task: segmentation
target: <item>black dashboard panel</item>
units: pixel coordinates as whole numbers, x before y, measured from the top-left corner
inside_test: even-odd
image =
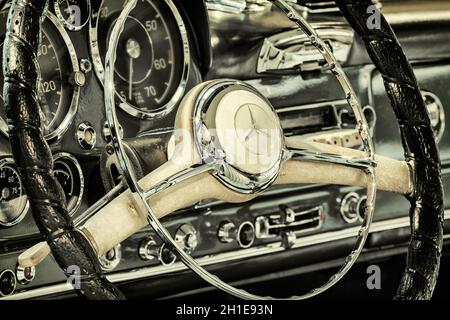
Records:
[[[322,263],[331,268],[351,250],[362,217],[347,219],[342,212],[343,202],[352,200],[359,205],[364,201],[365,189],[339,186],[307,185],[295,187],[280,186],[271,188],[264,196],[244,204],[229,204],[214,200],[198,203],[164,219],[164,224],[174,237],[182,228],[194,228],[198,243],[192,254],[211,270],[232,282],[292,269],[305,268],[316,263]],[[128,145],[143,176],[167,160],[167,150],[179,101],[189,89],[205,80],[221,78],[238,78],[255,87],[269,99],[280,114],[288,110],[313,110],[324,107],[342,112],[344,96],[331,73],[323,70],[277,74],[259,73],[257,69],[261,48],[268,37],[292,29],[289,23],[277,10],[233,13],[212,9],[208,11],[201,0],[189,4],[179,1],[172,2],[186,27],[186,43],[171,48],[179,52],[187,42],[189,51],[183,93],[167,113],[153,117],[136,116],[126,108],[118,108],[119,120],[123,128],[125,140],[139,136]],[[54,154],[64,153],[77,160],[84,179],[82,188],[68,189],[67,194],[80,193],[82,197],[73,218],[77,218],[113,187],[114,173],[109,165],[114,156],[109,152],[101,73],[95,65],[96,52],[102,55],[92,42],[95,22],[102,15],[109,16],[101,9],[101,1],[91,0],[92,15],[88,24],[77,31],[63,30],[74,49],[70,54],[80,69],[64,73],[62,83],[79,93],[73,118],[59,137],[48,140]],[[441,134],[439,146],[443,164],[443,177],[446,194],[450,193],[450,133],[445,129],[446,119],[439,116],[450,112],[450,67],[449,28],[441,27],[450,25],[450,6],[437,7],[437,1],[421,1],[418,8],[393,1],[385,4],[384,9],[414,66],[421,87],[429,98],[437,97],[443,109],[429,109],[438,113],[436,128]],[[126,240],[110,253],[103,265],[111,281],[119,283],[130,297],[165,297],[204,287],[167,249],[151,228],[146,228]],[[371,64],[359,39],[353,38],[344,67],[362,105],[371,107],[374,139],[377,153],[398,159],[404,159],[398,126],[386,96],[380,76]],[[378,192],[373,228],[364,254],[380,254],[384,247],[396,248],[395,254],[404,253],[409,234],[408,201],[399,195]],[[0,271],[8,269],[15,273],[18,255],[41,240],[31,216],[28,212],[21,222],[11,227],[0,227]],[[58,298],[71,297],[72,292],[51,256],[37,266],[35,279],[27,285],[18,283],[14,294],[7,298],[30,298],[39,297]],[[311,15],[312,22],[343,26],[342,16],[332,15]],[[428,21],[403,20],[401,13],[409,12],[414,18],[425,6],[430,14]],[[0,134],[0,159],[10,157],[7,136]],[[286,228],[283,224],[288,212],[293,212],[298,226]],[[61,181],[67,183],[67,171],[77,172],[77,166],[61,166]],[[440,10],[447,12],[449,17],[433,20],[433,14]],[[263,223],[274,225],[274,231],[262,232]],[[341,120],[352,122],[351,115],[339,112]],[[106,27],[96,38],[105,37],[108,31]],[[446,196],[445,204],[450,210],[450,198]],[[316,128],[319,132],[324,125],[319,121]],[[150,151],[142,146],[155,146]],[[49,12],[57,21],[56,12]],[[177,33],[176,27],[166,29]],[[148,29],[156,27],[150,22]]]

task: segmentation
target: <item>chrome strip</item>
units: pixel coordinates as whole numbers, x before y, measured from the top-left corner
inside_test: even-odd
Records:
[[[340,106],[346,106],[348,105],[348,101],[344,99],[340,99],[342,100],[337,100],[321,102],[310,104],[303,105],[278,108],[276,110],[277,113],[283,113],[297,111],[313,109],[325,107],[330,106],[335,106],[333,107]]]
[[[285,251],[284,247],[278,242],[262,247],[245,249],[208,256],[197,259],[198,263],[203,266],[207,266],[222,263],[262,256],[265,255]],[[160,266],[146,267],[129,271],[115,273],[107,276],[110,281],[114,283],[118,283],[152,277],[187,270],[187,268],[182,262],[177,262],[170,266],[158,265]],[[345,239],[355,237],[360,227],[352,227],[340,231],[328,232],[320,234],[299,238],[295,242],[291,250]],[[0,300],[11,300],[30,299],[59,293],[68,292],[73,289],[65,283],[35,289],[5,297],[0,298]],[[372,223],[371,233],[381,232],[410,226],[409,217],[403,217],[401,218],[392,219]],[[445,211],[445,220],[450,220],[450,209]],[[450,239],[450,235],[446,235],[443,239]]]

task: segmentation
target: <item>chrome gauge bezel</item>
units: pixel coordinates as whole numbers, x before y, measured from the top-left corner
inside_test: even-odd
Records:
[[[85,27],[89,22],[91,16],[90,11],[91,13],[91,1],[89,0],[81,0],[86,2],[87,11],[88,13],[88,17],[81,25],[77,26],[74,25],[67,22],[62,13],[57,1],[54,1],[53,7],[56,15],[58,18],[68,30],[73,31],[78,31]]]
[[[73,207],[69,210],[69,215],[72,216],[76,213],[79,208],[81,204],[84,193],[85,185],[84,175],[81,167],[78,161],[74,156],[69,153],[61,152],[54,155],[53,158],[54,163],[61,162],[65,165],[71,165],[70,172],[73,176],[71,177],[74,182],[79,188],[79,192],[77,201]],[[78,179],[75,179],[74,174],[78,174]],[[73,172],[73,169],[76,169],[76,172]]]
[[[187,87],[189,72],[191,66],[190,53],[190,45],[186,27],[182,17],[176,6],[172,0],[165,0],[164,2],[170,10],[178,28],[179,34],[181,40],[182,56],[181,77],[177,88],[169,101],[163,106],[155,110],[146,112],[141,110],[125,101],[123,99],[120,95],[116,93],[116,98],[122,102],[116,104],[124,111],[134,117],[142,119],[149,119],[162,117],[170,113],[176,107],[183,97]],[[100,6],[93,8],[92,7],[89,31],[89,38],[91,58],[93,63],[95,72],[102,85],[104,84],[105,71],[100,52],[98,40],[98,20],[100,16],[100,8],[103,6],[104,0],[102,0]]]
[[[49,141],[58,140],[64,135],[72,123],[74,118],[77,113],[80,95],[80,86],[72,85],[72,97],[70,105],[66,115],[62,121],[57,128],[45,136],[45,139]],[[46,16],[53,24],[57,29],[66,46],[67,52],[71,62],[72,73],[76,73],[80,72],[79,64],[77,54],[74,46],[67,32],[64,27],[63,23],[54,15],[48,12],[47,12]]]
[[[24,219],[26,215],[29,210],[30,204],[28,198],[24,207],[20,213],[13,221],[6,223],[0,221],[0,226],[5,227],[12,227],[18,224]],[[7,166],[13,167],[14,168],[13,169],[18,172],[18,169],[14,167],[18,167],[17,166],[13,158],[8,157],[6,158],[0,159],[0,168],[4,168],[2,167]],[[19,180],[22,191],[22,194],[26,195],[24,188],[23,182],[19,174]]]
[[[72,86],[72,95],[69,107],[64,118],[58,126],[53,130],[45,135],[44,137],[47,141],[52,142],[60,139],[65,134],[72,123],[77,112],[80,94],[80,86]],[[67,54],[71,62],[71,68],[73,73],[81,72],[80,71],[78,59],[75,48],[69,36],[64,27],[63,23],[53,14],[46,10],[45,16],[56,29],[59,35],[63,41],[67,50]],[[2,11],[9,10],[10,4],[8,3],[0,10]],[[8,132],[4,132],[6,128],[0,125],[1,132],[8,136]],[[7,119],[3,119],[5,124]],[[61,108],[60,104],[57,108]]]

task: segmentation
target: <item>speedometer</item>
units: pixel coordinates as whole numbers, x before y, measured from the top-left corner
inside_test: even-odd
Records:
[[[116,52],[117,57],[115,67],[115,85],[120,107],[125,111],[132,115],[143,118],[150,118],[170,112],[180,100],[184,92],[189,64],[189,45],[184,24],[182,19],[174,4],[170,1],[139,0],[127,20]],[[94,13],[90,32],[93,60],[97,74],[102,82],[104,75],[104,63],[108,48],[110,33],[126,1],[104,0]]]
[[[58,138],[67,130],[75,115],[78,102],[80,88],[72,83],[71,79],[79,72],[78,60],[73,46],[62,24],[54,15],[48,13],[42,25],[43,31],[41,37],[41,42],[38,49],[38,61],[40,73],[38,91],[38,97],[45,133],[47,140]],[[2,50],[6,31],[6,24],[8,13],[8,5],[0,13],[0,50]],[[6,119],[3,103],[3,98],[0,101],[0,118]],[[0,86],[3,87],[3,75],[0,75]]]

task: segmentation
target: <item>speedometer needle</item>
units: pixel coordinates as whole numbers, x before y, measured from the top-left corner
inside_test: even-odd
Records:
[[[129,69],[129,84],[128,97],[129,101],[132,101],[133,87],[133,57],[130,56]]]
[[[132,93],[133,81],[133,60],[139,58],[141,53],[141,49],[139,44],[135,39],[131,38],[127,40],[126,45],[126,51],[130,59],[129,68],[129,88],[128,97],[129,101],[131,101],[133,92]]]

